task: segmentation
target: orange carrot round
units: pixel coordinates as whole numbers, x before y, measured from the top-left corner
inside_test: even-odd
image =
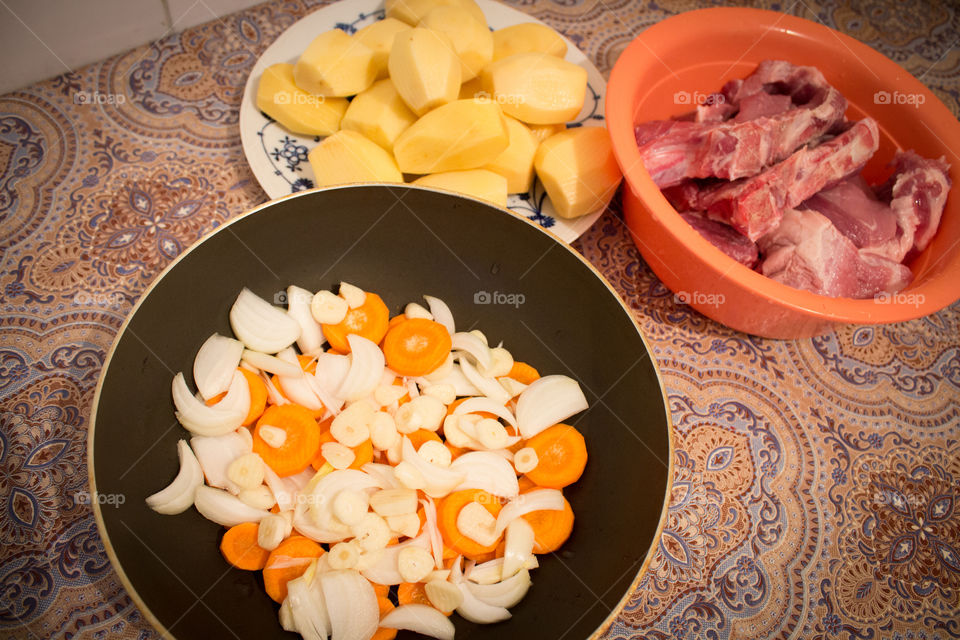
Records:
[[[258,570],[263,569],[270,553],[258,545],[258,537],[259,525],[255,522],[245,522],[229,528],[224,534],[221,540],[220,549],[225,559],[234,567],[245,570]]]
[[[433,441],[442,442],[441,438],[436,432],[425,429],[419,429],[406,435],[410,440],[413,447],[417,450],[427,441]]]
[[[266,406],[268,395],[266,385],[260,377],[252,372],[240,367],[237,369],[244,377],[248,385],[250,393],[250,407],[247,415],[242,424],[246,426],[252,425],[262,413]],[[204,402],[209,406],[217,404],[227,393],[223,392],[212,397]]]
[[[533,482],[542,487],[560,489],[577,481],[582,474],[587,462],[587,450],[583,436],[573,426],[558,424],[544,430],[527,441],[527,446],[535,449],[538,459],[537,466],[526,474]]]
[[[383,340],[383,350],[387,365],[399,374],[407,376],[421,376],[429,373],[444,363],[451,348],[451,337],[446,328],[439,323],[423,318],[413,318],[397,324],[387,332]]]
[[[369,640],[394,640],[399,630],[379,627]],[[396,607],[392,603],[387,596],[380,596],[378,590],[378,599],[379,615],[381,620],[391,611]],[[378,585],[374,585],[375,590]]]
[[[336,325],[326,324],[322,325],[323,332],[331,347],[340,353],[345,354],[351,351],[346,337],[350,334],[356,334],[368,339],[375,343],[379,344],[387,331],[389,320],[389,310],[378,295],[367,291],[364,304],[348,311],[344,319]]]
[[[574,514],[568,501],[564,497],[564,508],[560,510],[542,510],[529,513],[522,516],[531,526],[534,532],[535,543],[533,551],[537,554],[553,552],[561,547],[571,534],[574,523]]]
[[[488,546],[482,545],[460,533],[457,527],[457,520],[461,510],[471,502],[476,502],[482,505],[492,516],[496,517],[502,509],[499,499],[484,490],[478,489],[467,489],[454,492],[440,500],[438,508],[438,526],[445,544],[457,552],[471,559],[477,559],[494,551],[499,540]]]
[[[259,454],[266,464],[281,477],[293,475],[301,472],[308,467],[316,455],[320,445],[320,428],[309,410],[297,404],[272,405],[265,410],[258,421],[253,436],[253,451]],[[285,432],[285,439],[279,447],[273,447],[264,440],[261,435],[263,427],[267,425],[281,429]]]
[[[359,469],[365,464],[373,461],[373,457],[374,452],[371,440],[368,439],[355,447],[351,448],[355,455],[354,462],[347,468],[354,469]],[[327,461],[322,454],[322,445],[326,443],[336,441],[332,434],[327,430],[321,433],[320,438],[320,444],[315,456],[310,463],[315,470],[319,470]]]
[[[399,605],[417,604],[421,604],[433,607],[426,593],[424,583],[401,583],[398,587],[397,593]],[[443,614],[449,617],[453,611]]]
[[[539,372],[532,366],[524,362],[515,360],[511,369],[507,376],[516,380],[524,384],[530,384],[541,377],[540,376]]]
[[[264,587],[267,593],[275,602],[282,603],[287,595],[287,583],[291,580],[298,578],[306,571],[312,559],[321,557],[325,552],[319,544],[303,536],[295,535],[285,540],[270,553],[263,570]]]

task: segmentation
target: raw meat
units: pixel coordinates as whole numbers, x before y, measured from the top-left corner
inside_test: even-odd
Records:
[[[801,149],[782,162],[753,177],[730,183],[703,195],[699,203],[707,211],[709,216],[729,224],[754,241],[778,226],[784,209],[795,207],[822,189],[860,170],[877,149],[879,141],[877,123],[870,118],[864,118],[844,133],[816,147]]]
[[[912,151],[897,152],[894,161],[895,169],[891,180],[893,185],[889,187],[890,197],[890,206],[897,218],[899,226],[905,237],[913,239],[911,245],[907,250],[923,251],[928,245],[937,231],[951,183],[948,173],[949,167],[943,157],[935,160],[923,158]]]
[[[760,268],[761,273],[781,283],[822,295],[837,297],[864,298],[873,297],[879,293],[893,293],[907,286],[913,277],[910,270],[897,262],[857,249],[853,242],[838,231],[828,218],[813,210],[786,209],[778,228],[761,239],[758,244],[765,256]]]
[[[691,212],[680,212],[681,217],[695,229],[708,241],[727,255],[749,268],[753,268],[758,263],[758,250],[756,244],[728,225],[706,218],[699,214]]]
[[[875,249],[875,253],[884,254],[881,248],[897,242],[898,228],[897,221],[888,204],[879,200],[865,181],[858,175],[844,180],[832,187],[822,190],[804,202],[800,207],[814,210],[827,217],[841,234],[850,239],[857,248],[868,248]],[[900,262],[903,256],[888,255],[888,257]]]

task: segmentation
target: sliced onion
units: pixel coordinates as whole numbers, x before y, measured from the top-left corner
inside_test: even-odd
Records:
[[[260,375],[262,380],[263,380],[268,392],[268,397],[271,404],[281,405],[291,403],[280,391],[274,383],[271,376],[266,373],[261,373]]]
[[[480,624],[488,624],[502,621],[510,618],[511,614],[506,608],[493,606],[480,601],[473,593],[463,578],[461,567],[461,557],[457,556],[451,568],[450,582],[456,585],[463,595],[463,603],[455,610],[468,621]]]
[[[160,491],[146,498],[147,505],[156,512],[167,515],[179,514],[193,505],[196,489],[203,484],[203,472],[197,459],[187,442],[182,439],[177,443],[180,468],[176,477],[169,485]]]
[[[528,591],[532,583],[528,569],[522,569],[518,573],[495,584],[481,585],[468,582],[462,583],[479,601],[490,606],[508,608],[513,607],[521,601]]]
[[[489,368],[492,363],[492,358],[489,347],[485,341],[473,333],[459,332],[452,335],[451,342],[451,350],[464,352],[471,356],[472,360],[483,369]]]
[[[234,333],[249,349],[269,354],[276,353],[292,344],[299,338],[301,330],[297,321],[283,310],[274,306],[245,287],[238,296],[229,313],[230,322]]]
[[[284,601],[283,605],[288,607],[295,631],[303,636],[304,640],[326,640],[330,633],[330,621],[324,597],[319,580],[315,579],[309,583],[305,575],[287,582],[287,597]]]
[[[516,427],[517,423],[516,419],[512,412],[505,406],[487,397],[472,397],[465,400],[457,406],[453,413],[458,414],[489,412],[499,417],[512,426]]]
[[[292,348],[287,348],[277,354],[277,358],[287,363],[295,365],[297,370],[294,375],[279,375],[279,385],[283,394],[291,401],[313,411],[318,411],[324,409],[324,405],[309,382],[312,375],[304,372],[301,368],[296,354]]]
[[[325,353],[318,356],[316,366],[311,385],[328,410],[334,414],[338,413],[345,400],[337,393],[349,372],[351,362],[348,356]]]
[[[400,552],[407,547],[414,546],[429,550],[431,546],[429,535],[425,530],[418,536],[402,543],[386,547],[375,563],[361,572],[364,577],[375,584],[390,585],[399,584],[404,581],[398,570],[398,560]]]
[[[451,351],[447,356],[442,364],[432,371],[417,379],[418,384],[425,387],[425,383],[436,384],[435,381],[443,379],[450,374],[454,360],[454,355]]]
[[[385,364],[384,355],[377,344],[366,338],[355,334],[348,334],[347,339],[351,352],[349,356],[350,367],[337,392],[338,396],[349,402],[371,395],[380,382],[383,376]]]
[[[312,355],[319,353],[325,341],[321,325],[314,318],[311,311],[311,303],[314,294],[298,286],[292,285],[287,288],[287,312],[299,325],[301,330],[300,335],[296,342],[302,353]]]
[[[453,315],[447,304],[441,299],[433,296],[425,295],[423,297],[427,302],[431,313],[435,321],[443,325],[451,335],[455,334],[455,323]]]
[[[272,492],[280,511],[287,511],[293,509],[296,504],[296,495],[298,490],[295,484],[287,478],[280,478],[268,465],[264,465],[264,470],[265,482]]]
[[[379,608],[376,594],[371,583],[354,570],[332,570],[319,575],[318,579],[326,605],[333,640],[370,640],[379,625]]]
[[[497,379],[512,397],[516,397],[522,393],[526,389],[528,385],[508,376],[504,376]]]
[[[394,474],[394,467],[390,465],[370,462],[363,465],[361,470],[378,480],[383,488],[401,488],[401,485],[397,481]]]
[[[502,577],[502,567],[504,563],[504,558],[500,557],[481,564],[477,564],[473,566],[469,565],[464,573],[464,578],[476,584],[493,584],[501,581]],[[524,567],[530,569],[536,569],[539,565],[536,555],[532,555],[530,563]]]
[[[511,398],[509,392],[494,378],[483,377],[470,362],[465,358],[461,356],[459,362],[463,373],[473,386],[477,388],[482,395],[486,396],[495,402],[501,405],[505,405]]]
[[[532,526],[523,517],[513,518],[506,528],[504,559],[504,564],[502,568],[502,577],[507,578],[512,576],[529,564],[532,557],[535,540],[535,536]],[[499,606],[514,606],[503,604]]]
[[[287,476],[285,480],[295,486],[298,492],[308,486],[315,476],[317,472],[309,465],[303,472],[291,476]]]
[[[565,375],[549,375],[540,378],[533,382],[521,393],[517,402],[516,414],[521,437],[528,439],[548,428],[588,408],[588,403],[577,381]]]
[[[223,490],[201,485],[196,490],[194,504],[200,514],[212,521],[226,527],[231,527],[246,522],[257,522],[270,515],[269,511],[257,509],[246,504],[233,495]]]
[[[453,354],[450,361],[448,359],[449,365],[445,364],[438,368],[437,375],[429,374],[426,376],[415,378],[415,380],[420,386],[425,387],[430,385],[449,384],[454,388],[456,396],[478,396],[482,393],[467,379],[459,365],[452,363]],[[441,369],[447,369],[447,372],[441,372]]]
[[[337,494],[346,489],[361,491],[384,487],[378,479],[362,471],[351,469],[334,471],[318,479],[315,483],[311,482],[297,497],[294,515],[294,526],[305,536],[322,543],[335,543],[351,536],[349,528],[341,526],[335,521],[332,510],[333,502]],[[322,527],[316,523],[325,523]]]
[[[401,454],[403,462],[408,462],[416,468],[423,475],[426,485],[424,491],[428,496],[436,498],[445,496],[465,479],[464,473],[432,464],[423,459],[416,450],[408,437],[403,436]]]
[[[431,549],[434,557],[436,567],[443,568],[443,540],[438,525],[438,518],[435,505],[432,498],[420,499],[420,503],[423,507],[425,516],[425,527],[430,538]]]
[[[290,362],[268,354],[248,349],[245,349],[242,355],[243,361],[260,370],[282,376],[295,376],[303,372],[298,362]]]
[[[476,451],[462,454],[451,463],[450,470],[462,473],[464,477],[463,481],[457,485],[456,490],[473,489],[482,489],[493,495],[508,498],[513,498],[519,494],[519,487],[516,473],[509,461],[502,456],[488,451]]]
[[[496,530],[498,534],[506,529],[510,522],[519,517],[535,511],[548,510],[564,510],[564,499],[561,491],[554,489],[537,489],[517,496],[498,513]]]
[[[448,617],[433,607],[423,604],[409,604],[399,606],[390,611],[380,622],[381,627],[393,629],[406,630],[441,640],[453,640],[455,633],[455,627]]]
[[[182,425],[196,435],[206,435],[213,436],[226,434],[240,427],[249,410],[250,400],[249,387],[243,375],[235,369],[232,381],[224,398],[214,406],[208,406],[192,394],[187,386],[182,373],[178,373],[173,379],[172,388],[173,401],[176,407],[176,416]]]
[[[203,399],[207,400],[227,390],[231,383],[244,349],[243,344],[237,340],[214,333],[204,343],[200,348],[194,360],[193,371],[194,381]]]
[[[252,443],[239,432],[235,431],[221,436],[194,436],[190,443],[209,486],[224,489],[235,495],[240,492],[240,487],[227,478],[227,469],[231,462],[243,455],[252,451]]]

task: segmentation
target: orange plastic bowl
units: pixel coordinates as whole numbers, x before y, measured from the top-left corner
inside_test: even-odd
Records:
[[[615,64],[607,87],[606,116],[615,154],[625,177],[624,210],[626,223],[642,256],[665,285],[700,312],[732,328],[756,335],[778,338],[799,338],[823,334],[839,323],[874,324],[904,321],[933,313],[960,298],[960,159],[960,124],[943,103],[899,65],[857,40],[813,22],[776,12],[741,8],[714,8],[679,14],[650,27],[629,45]],[[867,300],[825,297],[783,285],[739,264],[706,241],[674,211],[643,167],[634,137],[634,125],[642,121],[666,118],[690,111],[699,98],[719,89],[727,80],[747,76],[761,60],[785,59],[795,64],[816,66],[849,101],[848,119],[871,116],[879,122],[881,145],[864,172],[869,182],[882,181],[889,173],[887,166],[897,149],[912,149],[926,157],[946,156],[955,190],[949,196],[938,233],[927,249],[907,264],[915,276],[911,285],[899,294]]]

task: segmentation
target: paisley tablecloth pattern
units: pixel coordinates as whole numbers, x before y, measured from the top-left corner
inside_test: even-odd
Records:
[[[610,638],[955,638],[960,634],[960,303],[927,318],[892,326],[844,328],[818,339],[780,342],[754,338],[725,329],[683,305],[651,274],[628,239],[617,203],[574,245],[608,277],[635,312],[662,373],[674,422],[675,474],[666,525],[649,567],[605,634]],[[0,595],[0,636],[18,638],[156,638],[114,574],[99,540],[86,491],[86,436],[92,397],[106,353],[126,313],[160,269],[206,231],[266,199],[243,160],[238,133],[237,107],[248,70],[263,49],[294,21],[317,7],[312,2],[277,0],[0,97]],[[960,10],[955,4],[925,3],[924,8],[899,0],[762,2],[758,5],[822,21],[871,45],[918,76],[957,114],[960,110]],[[701,0],[662,2],[534,0],[510,3],[564,32],[606,73],[634,35],[665,16],[709,4]]]

